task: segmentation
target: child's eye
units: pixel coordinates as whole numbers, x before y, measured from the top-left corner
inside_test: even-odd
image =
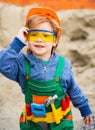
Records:
[[[42,35],[45,37],[49,37],[49,35],[47,34]]]
[[[31,33],[30,36],[37,36],[37,34],[35,33]]]

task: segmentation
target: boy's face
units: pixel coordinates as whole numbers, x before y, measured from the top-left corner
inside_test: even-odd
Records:
[[[56,46],[57,42],[56,44],[56,37],[54,31],[53,33],[53,29],[51,25],[49,24],[51,23],[45,22],[43,23],[42,23],[38,25],[34,28],[32,28],[32,29],[29,33],[31,34],[29,34],[30,36],[28,38],[28,45],[30,49],[36,57],[40,58],[44,60],[48,60],[50,58],[51,54],[52,47]],[[36,30],[37,31],[32,31],[32,30]],[[38,31],[41,30],[43,31]]]

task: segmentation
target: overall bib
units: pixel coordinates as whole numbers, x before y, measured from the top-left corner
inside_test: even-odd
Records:
[[[29,78],[30,72],[30,65],[28,61],[26,59],[25,64],[26,75],[25,82],[25,107],[24,107],[20,117],[20,130],[42,130],[41,125],[40,127],[39,122],[46,122],[48,127],[48,130],[73,130],[74,128],[73,126],[72,115],[70,107],[70,100],[69,96],[65,93],[61,84],[60,78],[64,67],[64,63],[65,59],[64,58],[60,56],[59,59],[55,75],[53,80],[45,81],[40,82],[42,81],[35,80],[30,77]]]

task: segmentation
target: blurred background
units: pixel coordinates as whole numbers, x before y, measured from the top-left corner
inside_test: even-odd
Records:
[[[35,4],[35,3],[39,5],[40,6],[50,7],[56,10],[67,9],[65,10],[72,9],[85,9],[83,8],[94,9],[95,7],[95,0],[55,0],[57,1],[53,0],[43,0],[45,1],[41,0],[0,0],[0,2],[10,3],[13,4],[24,7],[31,4]]]
[[[75,75],[76,80],[78,83],[84,94],[88,97],[89,101],[93,114],[95,113],[95,106],[94,108],[95,102],[95,0],[41,0],[0,0],[0,49],[2,49],[8,46],[18,32],[21,27],[24,26],[25,22],[25,17],[28,10],[33,7],[43,6],[46,7],[50,7],[54,9],[58,15],[61,21],[62,29],[62,37],[56,51],[62,55],[66,57],[71,60],[73,66],[73,70]],[[6,78],[1,74],[0,75],[0,130],[19,130],[19,116],[21,111],[24,104],[24,97],[21,92],[20,88],[18,84]],[[83,119],[80,115],[79,111],[71,104],[72,106],[73,116],[74,121],[75,125],[75,130],[80,130],[80,127],[85,124],[83,124]]]

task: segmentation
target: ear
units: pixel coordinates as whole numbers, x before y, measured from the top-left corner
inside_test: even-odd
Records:
[[[53,47],[57,46],[58,42],[57,38],[53,44]]]

